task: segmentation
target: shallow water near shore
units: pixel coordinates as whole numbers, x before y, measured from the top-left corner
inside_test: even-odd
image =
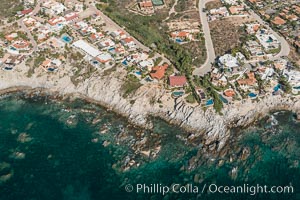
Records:
[[[295,121],[292,112],[279,112],[272,115],[274,117],[264,119],[254,126],[246,130],[232,130],[233,137],[224,158],[212,157],[198,144],[187,144],[185,139],[188,133],[159,119],[154,119],[154,130],[144,130],[132,126],[123,118],[98,106],[80,100],[63,102],[41,98],[34,98],[28,99],[16,94],[0,99],[0,200],[33,199],[54,200],[63,199],[82,200],[99,199],[228,199],[300,199],[300,170],[299,166],[300,152],[300,124]],[[261,184],[281,186],[292,185],[294,189],[294,194],[264,194],[254,195],[201,193],[167,194],[163,196],[159,194],[140,194],[126,192],[125,187],[128,184],[134,185],[139,184],[159,184],[170,186],[175,183],[183,185],[190,184],[201,187],[205,184],[215,183],[219,185],[241,185],[245,183],[252,185]],[[135,141],[146,138],[150,141],[145,144],[143,151],[151,148],[151,153],[160,146],[157,155],[150,156],[136,155]],[[240,150],[247,147],[248,154],[243,156]],[[133,160],[133,166],[129,168],[123,164]],[[198,162],[192,162],[192,158],[201,158]],[[232,174],[232,168],[237,168],[236,174]]]

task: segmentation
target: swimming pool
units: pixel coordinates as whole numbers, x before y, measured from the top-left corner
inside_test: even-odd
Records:
[[[266,42],[269,43],[273,42],[273,40],[270,36]]]
[[[300,86],[296,86],[298,87],[293,87],[295,88],[293,89],[300,90]]]
[[[153,80],[149,77],[148,76],[145,80],[148,82],[152,82]]]
[[[95,60],[91,62],[95,65],[98,65],[100,63],[96,60]]]
[[[206,106],[210,106],[214,104],[214,103],[213,99],[210,99],[206,101]]]
[[[126,66],[128,65],[126,60],[125,60],[121,63]]]
[[[174,40],[178,43],[181,43],[184,42],[180,39],[179,39]]]
[[[257,96],[257,94],[253,93],[249,93],[248,97],[249,96],[251,98],[256,98]]]
[[[16,48],[11,46],[10,49],[14,51],[18,51],[17,50]]]
[[[281,90],[281,85],[279,83],[278,85],[274,87],[274,91],[277,92],[280,88]]]
[[[135,73],[140,76],[141,75],[143,74],[139,71],[135,72]]]
[[[223,103],[228,104],[228,100],[221,95],[219,95],[219,97]]]
[[[180,97],[185,93],[182,91],[176,91],[172,93],[173,97]]]
[[[55,71],[55,68],[48,68],[48,71],[52,72]]]
[[[71,37],[67,35],[64,35],[60,38],[66,43],[70,43],[72,40],[72,38]]]

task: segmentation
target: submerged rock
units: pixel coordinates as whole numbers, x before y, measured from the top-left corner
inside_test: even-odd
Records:
[[[30,135],[26,133],[22,133],[18,136],[17,141],[22,143],[29,142],[33,139],[29,136]]]
[[[25,153],[17,151],[14,151],[10,156],[11,158],[18,159],[24,159],[25,157]]]

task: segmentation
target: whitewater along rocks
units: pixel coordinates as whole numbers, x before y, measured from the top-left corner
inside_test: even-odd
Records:
[[[205,110],[199,106],[194,107],[187,105],[182,100],[178,99],[173,100],[170,94],[161,86],[157,84],[149,84],[141,86],[135,93],[126,98],[123,97],[122,85],[125,79],[126,73],[122,68],[118,68],[118,70],[107,76],[102,75],[93,76],[79,83],[75,86],[68,75],[60,76],[58,72],[51,75],[47,74],[32,77],[28,78],[24,72],[15,71],[12,73],[6,71],[0,79],[0,89],[2,89],[2,94],[6,92],[12,92],[20,90],[27,90],[30,88],[37,88],[60,96],[64,98],[83,98],[90,102],[96,103],[127,117],[131,123],[150,129],[154,126],[148,116],[154,116],[159,117],[171,123],[176,124],[190,132],[190,135],[186,136],[188,141],[193,142],[197,142],[201,141],[204,149],[214,152],[220,152],[227,144],[231,136],[229,130],[234,127],[245,127],[264,116],[273,110],[287,110],[300,112],[300,104],[299,97],[266,96],[258,101],[246,100],[225,106],[221,115],[215,112],[212,107]],[[161,99],[166,99],[161,104],[156,103]]]

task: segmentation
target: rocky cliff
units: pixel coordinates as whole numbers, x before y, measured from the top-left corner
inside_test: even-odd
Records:
[[[173,100],[168,92],[161,86],[157,84],[148,84],[141,87],[132,95],[128,98],[123,98],[121,90],[121,86],[124,78],[124,71],[120,70],[108,76],[98,75],[94,75],[75,86],[68,76],[61,74],[37,76],[29,78],[20,72],[3,72],[0,81],[0,89],[4,90],[12,87],[43,88],[53,92],[57,92],[62,96],[71,94],[75,97],[85,98],[91,101],[96,102],[125,116],[133,123],[144,127],[151,128],[152,124],[151,120],[149,120],[149,116],[156,116],[185,128],[191,133],[187,139],[191,141],[201,138],[201,141],[211,150],[216,150],[220,151],[227,141],[230,136],[229,128],[246,126],[263,116],[272,110],[278,110],[282,109],[294,111],[300,111],[300,104],[299,97],[265,96],[259,101],[245,100],[242,102],[226,105],[221,114],[216,113],[211,107],[205,110],[199,106],[194,107],[187,105],[181,100]],[[160,99],[161,104],[155,103]]]

